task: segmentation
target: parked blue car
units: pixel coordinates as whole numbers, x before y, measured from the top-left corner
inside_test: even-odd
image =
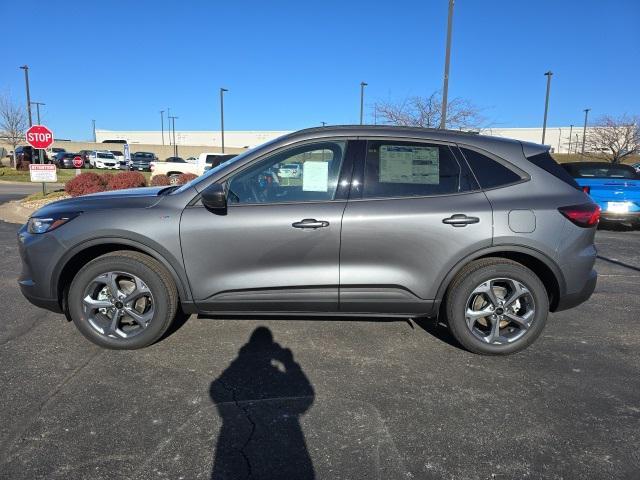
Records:
[[[562,164],[569,174],[573,176],[578,184],[601,208],[601,220],[635,225],[640,227],[640,176],[632,166],[620,164],[615,164],[604,162],[576,162]]]

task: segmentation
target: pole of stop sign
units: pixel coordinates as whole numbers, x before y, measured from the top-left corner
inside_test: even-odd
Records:
[[[39,149],[39,162],[40,164],[44,164],[44,151],[43,149]],[[47,193],[46,184],[45,182],[42,182],[42,186],[43,196],[46,196]]]

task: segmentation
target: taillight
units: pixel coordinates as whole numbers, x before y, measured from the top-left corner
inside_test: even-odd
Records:
[[[597,204],[591,203],[586,204],[562,207],[559,208],[560,213],[577,226],[585,228],[591,227],[597,225],[600,217],[600,208]]]
[[[583,192],[587,194],[590,194],[590,187],[588,186],[583,186],[582,189]]]

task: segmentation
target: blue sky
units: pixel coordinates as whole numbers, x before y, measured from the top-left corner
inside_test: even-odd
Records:
[[[177,117],[176,129],[203,130],[219,128],[218,87],[230,89],[225,98],[225,127],[230,130],[296,129],[325,123],[357,123],[359,112],[359,82],[367,81],[366,102],[369,111],[375,101],[398,101],[409,96],[426,95],[441,88],[446,27],[447,0],[393,1],[187,1],[32,1],[0,0],[0,17],[6,31],[12,32],[0,58],[0,92],[8,92],[16,101],[24,102],[24,80],[19,65],[30,65],[32,100],[45,102],[43,118],[59,138],[85,139],[91,136],[91,119],[96,119],[98,128],[130,130],[160,129],[159,110],[170,107]],[[546,69],[554,72],[548,125],[581,124],[583,107],[591,107],[593,117],[603,114],[640,114],[640,0],[522,0],[456,0],[449,96],[467,98],[484,109],[484,115],[493,126],[540,126],[543,117]],[[28,17],[32,28],[28,35],[17,34]]]

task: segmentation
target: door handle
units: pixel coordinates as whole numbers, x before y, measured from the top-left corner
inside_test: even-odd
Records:
[[[321,228],[330,226],[328,221],[320,221],[313,219],[304,219],[300,221],[292,223],[293,228],[309,228],[314,229]]]
[[[455,227],[464,227],[469,224],[474,224],[480,221],[478,217],[471,217],[464,214],[455,214],[450,217],[446,218],[442,220],[443,223],[451,225]]]

